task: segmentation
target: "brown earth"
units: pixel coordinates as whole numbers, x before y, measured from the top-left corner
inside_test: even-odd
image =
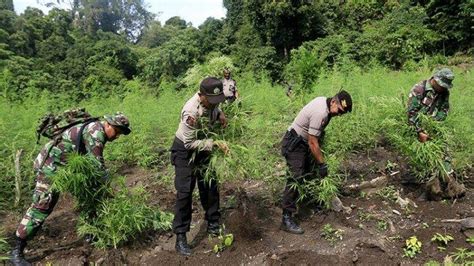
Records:
[[[274,196],[263,181],[238,181],[225,183],[221,187],[222,220],[228,233],[234,234],[234,245],[217,255],[211,250],[217,239],[209,239],[205,232],[206,225],[203,219],[203,212],[196,197],[193,209],[193,222],[191,231],[188,236],[193,248],[193,255],[189,257],[178,256],[174,250],[175,237],[170,233],[147,233],[117,249],[99,250],[92,247],[77,236],[75,229],[78,214],[73,211],[73,201],[69,195],[62,195],[60,202],[36,238],[30,242],[26,252],[27,258],[36,265],[78,265],[94,263],[100,265],[127,264],[136,265],[233,265],[238,264],[261,265],[303,265],[307,264],[322,265],[385,265],[420,264],[433,260],[442,262],[446,256],[460,248],[472,249],[461,231],[461,225],[457,223],[442,223],[441,219],[458,219],[474,216],[474,193],[470,185],[465,197],[454,201],[428,202],[420,199],[421,190],[411,179],[405,159],[383,147],[379,147],[369,152],[352,155],[342,167],[348,175],[347,185],[354,184],[383,175],[388,176],[388,184],[400,192],[400,197],[411,199],[418,207],[401,208],[398,203],[375,194],[370,196],[345,190],[341,199],[345,206],[351,206],[351,214],[320,210],[310,207],[302,208],[299,215],[301,226],[307,231],[302,235],[293,235],[279,230],[281,211]],[[158,182],[157,173],[138,168],[121,169],[121,173],[127,176],[128,186],[143,185],[152,196],[152,204],[157,204],[165,210],[172,211],[174,199],[173,185]],[[403,258],[403,249],[406,239],[414,235],[423,243],[422,252],[414,259]],[[436,244],[430,241],[434,233],[448,234],[454,237],[454,241],[450,242],[445,251],[439,251]],[[321,236],[321,230],[326,223],[342,232],[342,238],[331,242]],[[8,232],[13,232],[22,214],[9,212],[4,219],[3,225]]]

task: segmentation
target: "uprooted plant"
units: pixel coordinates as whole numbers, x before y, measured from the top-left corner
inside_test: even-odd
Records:
[[[438,250],[442,251],[446,250],[446,248],[449,242],[454,240],[454,238],[450,235],[449,234],[443,235],[439,233],[436,233],[431,239],[431,241],[437,243],[438,247],[437,245]]]
[[[246,130],[246,125],[245,121],[249,115],[234,103],[225,107],[227,112],[228,124],[227,128],[223,128],[217,123],[209,124],[209,117],[201,117],[197,123],[201,125],[210,125],[196,130],[196,137],[199,139],[213,139],[214,143],[220,147],[224,146],[228,148],[227,150],[219,149],[214,150],[210,155],[208,163],[199,170],[208,182],[212,180],[223,181],[247,176],[249,175],[247,169],[252,169],[258,162],[255,160],[250,160],[249,152],[248,148],[234,141],[234,140],[242,135]],[[193,160],[201,150],[197,149],[190,160]]]
[[[430,140],[424,143],[419,142],[414,134],[414,130],[407,125],[405,121],[404,114],[400,113],[388,118],[383,121],[384,126],[397,129],[388,130],[387,138],[403,153],[408,156],[412,170],[420,182],[425,182],[430,179],[437,178],[444,180],[449,170],[445,162],[448,152],[447,148],[451,145],[452,139],[449,130],[438,122],[424,115],[419,115],[420,125],[430,134]]]
[[[124,181],[116,178],[111,178],[102,171],[99,163],[94,157],[87,155],[70,154],[68,158],[68,164],[58,170],[57,174],[52,177],[52,188],[60,192],[69,192],[74,196],[76,204],[81,213],[78,231],[80,235],[92,235],[96,247],[103,248],[111,246],[115,248],[121,243],[134,238],[139,233],[151,228],[157,230],[167,230],[171,228],[172,215],[160,211],[147,205],[147,193],[143,188],[139,187],[129,190],[125,185]]]
[[[84,236],[89,234],[95,237],[95,246],[102,248],[113,246],[115,249],[121,243],[134,238],[141,232],[148,229],[161,230],[167,230],[171,229],[172,214],[163,212],[146,205],[148,195],[142,187],[136,187],[128,191],[124,185],[115,193],[114,197],[106,199],[101,205],[97,212],[97,216],[93,220],[81,219],[78,230],[80,235]]]

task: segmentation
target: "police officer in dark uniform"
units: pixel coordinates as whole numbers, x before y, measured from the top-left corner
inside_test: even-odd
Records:
[[[183,255],[191,255],[191,250],[187,242],[186,233],[190,230],[190,226],[192,214],[192,194],[197,180],[201,203],[205,212],[205,218],[208,223],[207,229],[209,234],[216,235],[219,231],[219,221],[220,217],[219,208],[219,194],[216,180],[205,180],[199,168],[208,164],[212,150],[217,147],[227,152],[228,148],[224,143],[216,142],[211,139],[198,139],[197,134],[197,130],[203,127],[204,119],[211,124],[218,122],[225,127],[227,123],[224,113],[218,108],[219,104],[225,101],[225,96],[223,92],[223,84],[219,79],[212,77],[203,80],[200,85],[200,89],[184,106],[181,112],[180,122],[171,150],[171,161],[175,168],[175,186],[177,193],[175,208],[175,215],[173,223],[173,231],[177,235],[176,246],[176,251]]]
[[[328,175],[328,168],[323,156],[320,145],[320,141],[324,134],[324,130],[331,118],[352,111],[352,100],[350,95],[346,91],[342,90],[333,97],[317,97],[305,106],[299,113],[285,135],[282,141],[282,154],[285,158],[290,172],[283,195],[282,205],[283,213],[281,229],[288,232],[296,234],[301,234],[305,231],[294,221],[293,216],[297,209],[296,203],[299,196],[298,191],[290,186],[294,182],[300,182],[305,178],[313,175],[312,171],[315,161],[318,174],[321,179]]]

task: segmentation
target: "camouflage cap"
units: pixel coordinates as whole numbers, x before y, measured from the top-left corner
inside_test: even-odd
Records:
[[[451,69],[447,68],[442,68],[434,73],[433,77],[436,82],[442,87],[446,88],[447,89],[451,89],[452,87],[452,82],[454,78],[454,74]]]
[[[111,115],[105,115],[104,117],[107,122],[111,125],[120,129],[121,133],[125,135],[128,135],[131,131],[129,120],[127,116],[120,112],[115,113],[117,114]]]

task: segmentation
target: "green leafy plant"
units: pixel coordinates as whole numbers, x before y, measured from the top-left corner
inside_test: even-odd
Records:
[[[453,261],[456,263],[464,264],[465,263],[473,263],[474,257],[474,251],[466,249],[467,248],[458,248],[457,247],[456,252],[452,252],[451,255],[453,257]]]
[[[95,238],[94,245],[100,248],[112,247],[117,248],[117,246],[125,241],[135,238],[140,233],[151,228],[155,230],[170,230],[173,217],[173,215],[168,213],[162,212],[146,205],[148,195],[142,187],[136,187],[131,190],[122,187],[113,197],[109,198],[102,202],[95,218],[91,221],[85,219],[81,219],[78,231],[81,236],[90,234]]]
[[[304,178],[302,182],[292,182],[290,186],[293,189],[298,190],[299,194],[297,201],[300,202],[314,202],[321,203],[327,208],[329,208],[332,200],[338,194],[339,190],[339,186],[341,178],[339,175],[331,175],[321,179],[315,179]]]
[[[378,220],[377,225],[377,229],[380,231],[386,231],[388,227],[388,225],[387,221],[383,220]]]
[[[222,225],[220,229],[219,228],[219,233],[218,238],[217,236],[219,242],[218,243],[214,245],[213,250],[216,254],[221,252],[232,245],[234,241],[234,237],[233,234],[229,233],[225,233],[225,225]]]
[[[325,224],[321,230],[321,236],[328,241],[333,245],[336,244],[334,243],[343,239],[343,235],[344,231],[340,229],[337,229],[333,228],[331,224]]]
[[[440,251],[444,251],[449,242],[454,240],[454,238],[450,235],[449,234],[443,235],[439,233],[436,233],[431,239],[431,241],[437,243],[438,245],[438,247],[437,247]]]
[[[472,236],[471,236],[467,238],[466,241],[467,243],[474,244],[474,237]]]
[[[431,260],[427,262],[423,265],[426,266],[438,266],[441,264],[439,263],[438,262],[434,260]]]
[[[383,188],[377,192],[377,195],[383,198],[384,199],[394,202],[397,200],[398,196],[398,190],[392,185],[391,185]]]
[[[368,212],[361,210],[357,213],[358,217],[361,221],[366,221],[373,220],[375,218],[374,215]]]
[[[9,246],[7,242],[6,237],[4,235],[4,230],[0,228],[0,261],[9,259],[7,256],[3,256],[3,254],[6,254],[9,248]]]
[[[110,179],[107,177],[107,173],[103,170],[98,160],[92,156],[88,155],[80,155],[76,153],[68,155],[68,163],[64,167],[58,168],[56,174],[51,177],[52,181],[52,189],[61,192],[69,192],[75,198],[75,202],[84,217],[87,217],[96,212],[96,208],[100,205],[100,201],[111,195],[111,190],[109,186]]]
[[[403,257],[413,258],[418,254],[421,252],[422,244],[422,242],[418,240],[416,236],[413,236],[406,240],[405,245],[405,246],[403,249],[404,253]]]

